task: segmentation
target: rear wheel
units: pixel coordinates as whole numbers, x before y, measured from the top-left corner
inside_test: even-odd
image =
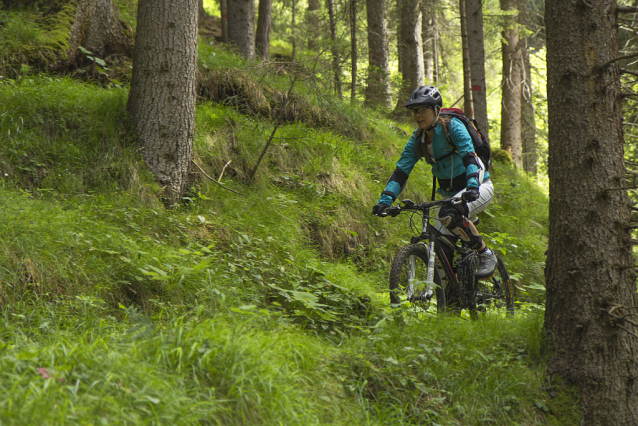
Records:
[[[433,287],[427,284],[427,268],[429,256],[429,250],[421,244],[414,244],[402,247],[392,262],[390,274],[390,298],[392,304],[399,304],[405,301],[409,302],[420,312],[432,311],[435,306],[437,312],[444,312],[446,307],[445,298],[445,292],[441,285],[441,278],[435,265],[434,268]]]
[[[486,312],[492,310],[506,309],[507,314],[514,315],[515,310],[513,292],[513,287],[507,270],[501,258],[497,254],[497,267],[493,276],[487,279],[481,280],[476,280],[477,290],[475,299],[477,310],[481,312]]]

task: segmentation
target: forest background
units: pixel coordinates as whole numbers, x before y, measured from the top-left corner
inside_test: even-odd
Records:
[[[548,229],[546,74],[542,1],[525,2],[528,21],[514,23],[498,1],[484,1],[486,91],[496,199],[482,217],[480,231],[505,260],[516,286],[517,316],[491,316],[476,322],[454,317],[415,316],[408,307],[390,309],[387,288],[389,261],[411,235],[406,220],[372,218],[370,212],[414,126],[393,108],[401,102],[402,79],[397,58],[399,8],[388,2],[389,65],[392,101],[390,107],[366,104],[367,61],[365,4],[336,0],[336,43],[330,40],[329,17],[323,6],[308,14],[312,1],[273,1],[270,62],[249,59],[223,41],[220,3],[206,0],[199,20],[198,91],[190,184],[178,205],[168,205],[162,188],[143,161],[126,108],[132,65],[131,52],[103,56],[80,45],[65,57],[73,11],[54,2],[5,2],[0,14],[0,105],[0,242],[1,351],[0,364],[0,419],[3,424],[371,424],[510,425],[577,424],[580,413],[576,392],[547,393],[542,344],[544,268]],[[500,146],[503,31],[515,26],[528,38],[535,137],[536,172],[524,172]],[[429,8],[437,22],[436,81],[447,107],[462,99],[464,85],[459,2],[441,0]],[[402,197],[425,201],[432,186],[427,171],[415,170]],[[133,40],[137,23],[137,1],[115,0],[126,39]],[[335,54],[340,57],[342,93],[340,97],[332,74]],[[357,50],[352,51],[352,3],[356,6]],[[630,108],[625,109],[626,123],[637,121]],[[277,101],[286,104],[286,117],[280,116]],[[627,142],[634,141],[629,123]]]

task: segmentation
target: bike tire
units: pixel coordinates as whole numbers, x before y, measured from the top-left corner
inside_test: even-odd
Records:
[[[399,304],[408,299],[411,294],[422,294],[426,287],[425,282],[427,278],[427,268],[429,257],[429,251],[423,244],[413,244],[402,247],[394,258],[392,262],[390,274],[390,298],[392,304]],[[437,313],[444,313],[446,308],[445,297],[445,290],[442,286],[438,269],[435,265],[434,270],[434,281],[436,288],[431,303],[436,305]],[[426,311],[430,304],[413,297],[411,302],[414,307]],[[410,286],[411,282],[414,286],[411,290]]]
[[[514,315],[515,310],[513,286],[511,282],[510,277],[504,263],[501,258],[497,254],[497,267],[493,276],[488,279],[482,280],[476,280],[477,291],[475,296],[476,306],[479,311],[485,312],[489,309],[495,308],[498,309],[505,307],[508,315]]]

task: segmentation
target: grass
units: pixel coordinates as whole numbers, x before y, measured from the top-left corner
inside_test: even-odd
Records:
[[[303,81],[297,87],[310,107],[341,116],[340,127],[326,128],[302,121],[284,122],[253,181],[246,179],[274,126],[268,118],[233,106],[202,100],[196,111],[195,160],[209,175],[220,178],[223,184],[247,196],[236,196],[195,174],[185,202],[177,209],[166,209],[158,198],[160,190],[143,165],[125,121],[126,88],[107,88],[66,78],[36,75],[0,85],[0,317],[0,424],[304,424],[544,425],[543,360],[540,349],[543,293],[542,264],[547,232],[547,197],[532,179],[498,162],[492,172],[497,194],[480,227],[491,246],[500,251],[519,288],[518,300],[523,302],[516,317],[491,316],[475,323],[458,318],[415,317],[409,309],[388,307],[387,278],[391,256],[410,236],[405,220],[373,218],[369,213],[392,170],[410,129],[373,112],[335,102],[324,104]],[[211,70],[229,66],[252,67],[212,45],[201,45],[200,62]],[[432,183],[424,167],[417,166],[402,197],[421,201],[428,196]],[[272,88],[284,87],[289,77],[266,74],[264,78]]]

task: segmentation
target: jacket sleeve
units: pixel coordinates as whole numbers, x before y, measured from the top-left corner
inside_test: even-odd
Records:
[[[416,149],[417,139],[418,139],[416,129],[412,136],[406,145],[396,166],[395,170],[387,182],[386,187],[378,201],[378,203],[383,203],[389,206],[393,203],[402,191],[413,168],[419,159]]]
[[[466,188],[478,188],[479,186],[478,177],[479,167],[477,162],[471,137],[462,122],[453,117],[450,123],[449,129],[450,137],[455,145],[466,169]]]

